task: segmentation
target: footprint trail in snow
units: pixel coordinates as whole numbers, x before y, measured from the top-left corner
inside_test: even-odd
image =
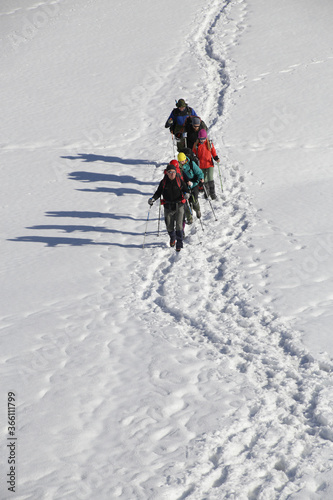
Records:
[[[250,499],[285,498],[302,488],[321,490],[320,474],[329,469],[333,438],[332,397],[332,367],[330,363],[315,360],[302,345],[299,334],[275,314],[272,305],[263,306],[258,294],[270,293],[264,289],[257,290],[249,282],[236,251],[245,247],[248,255],[253,255],[253,273],[260,274],[263,285],[267,280],[267,269],[260,265],[257,251],[251,243],[251,227],[257,223],[259,215],[255,212],[246,194],[244,175],[228,159],[223,158],[225,191],[214,205],[218,218],[216,223],[207,201],[202,198],[204,233],[198,220],[193,228],[186,227],[188,233],[183,251],[178,257],[167,245],[166,232],[159,236],[160,247],[146,249],[132,276],[135,302],[140,304],[141,317],[153,335],[162,339],[181,351],[180,355],[186,359],[186,351],[196,352],[197,361],[205,358],[210,364],[194,364],[196,389],[188,393],[177,392],[176,413],[184,445],[177,455],[176,443],[167,431],[160,433],[161,446],[165,443],[164,453],[170,454],[170,475],[165,471],[165,484],[159,486],[162,498],[216,499],[225,498]],[[242,2],[228,3],[222,13],[213,1],[201,34],[197,57],[202,58],[202,65],[207,74],[219,72],[221,82],[208,84],[208,94],[213,96],[219,107],[207,103],[211,118],[215,114],[213,133],[222,124],[228,81],[222,58],[216,55],[221,47],[215,47],[213,33],[224,28],[225,18],[236,10],[233,36],[229,33],[229,42],[233,43],[239,26],[244,25],[245,9]],[[208,431],[191,439],[191,432],[195,427],[195,420],[206,419]],[[165,416],[162,409],[155,425],[160,426]],[[191,406],[196,417],[188,418],[186,409]],[[152,235],[147,240],[156,242],[157,236]],[[318,477],[316,485],[312,485],[313,477]],[[163,368],[156,376],[163,378]],[[206,391],[208,380],[212,391]],[[218,186],[217,171],[214,179]],[[223,393],[224,403],[218,396]],[[232,392],[238,396],[228,398]],[[127,305],[133,304],[132,296]],[[166,371],[164,377],[172,377]]]

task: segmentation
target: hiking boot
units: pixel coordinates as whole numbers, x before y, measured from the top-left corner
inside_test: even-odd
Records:
[[[187,219],[186,222],[189,226],[190,225],[193,223],[193,218],[191,214]]]
[[[176,252],[180,252],[181,250],[181,248],[176,248]]]
[[[171,239],[170,240],[170,247],[174,247],[176,243],[176,241]]]

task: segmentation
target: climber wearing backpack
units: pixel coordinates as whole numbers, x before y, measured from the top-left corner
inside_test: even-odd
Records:
[[[200,117],[196,116],[192,116],[191,119],[187,120],[185,125],[186,139],[186,144],[188,148],[192,149],[194,145],[198,138],[198,134],[201,129],[203,129],[207,130],[207,127],[205,123]]]
[[[216,199],[215,187],[214,178],[214,159],[218,164],[220,161],[213,144],[207,137],[207,133],[205,129],[201,129],[198,134],[198,139],[195,143],[193,147],[193,151],[197,156],[200,162],[200,167],[204,174],[204,184],[206,188],[207,195],[211,197],[212,200]]]
[[[198,219],[201,217],[200,205],[198,199],[198,193],[199,191],[198,186],[203,183],[204,176],[203,172],[199,167],[195,161],[188,157],[182,152],[178,154],[178,158],[179,164],[184,177],[185,182],[187,182],[191,192],[190,203],[196,213]],[[187,210],[185,205],[185,215],[188,223],[192,223],[193,219],[192,215],[189,209]]]
[[[176,137],[177,143],[177,150],[180,151],[184,147],[186,147],[186,137],[184,136],[185,130],[185,125],[190,116],[197,116],[196,112],[192,108],[188,106],[184,99],[179,99],[176,104],[176,108],[173,109],[170,115],[165,124],[165,128],[170,128],[170,132]]]
[[[167,167],[165,171],[165,174],[153,196],[147,201],[151,207],[157,199],[161,197],[161,202],[164,206],[164,214],[166,227],[170,238],[170,246],[172,247],[176,246],[176,251],[179,252],[183,246],[183,232],[184,206],[190,195],[189,189],[179,173],[179,166],[177,160],[172,160]]]

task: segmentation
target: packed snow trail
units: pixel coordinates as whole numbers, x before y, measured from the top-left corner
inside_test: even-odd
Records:
[[[211,380],[219,380],[225,393],[230,382],[236,380],[244,393],[248,393],[248,399],[237,404],[236,410],[224,412],[217,417],[210,409],[214,404],[204,393],[203,385],[201,397],[207,418],[207,433],[188,442],[186,470],[174,470],[174,479],[168,487],[173,486],[180,498],[205,498],[273,498],[285,498],[305,486],[307,472],[311,467],[313,477],[323,471],[323,457],[330,457],[333,420],[329,416],[333,397],[329,395],[332,384],[332,365],[317,362],[304,349],[296,332],[276,316],[270,306],[264,309],[256,306],[256,292],[246,280],[245,272],[235,255],[239,246],[246,246],[256,268],[264,281],[266,269],[261,269],[248,232],[257,217],[245,195],[238,171],[229,166],[232,182],[228,182],[227,200],[222,207],[216,206],[219,222],[214,222],[208,203],[203,200],[205,233],[201,231],[198,221],[185,241],[187,246],[179,257],[169,248],[147,250],[139,265],[139,269],[133,276],[141,276],[146,268],[146,280],[137,277],[132,284],[136,299],[145,310],[140,316],[154,334],[183,349],[196,346],[200,357],[205,352],[216,363],[216,369],[205,375]],[[198,373],[198,379],[204,379],[204,373]],[[312,470],[318,464],[317,474]],[[164,233],[165,246],[168,239]]]
[[[121,299],[124,311],[130,311],[124,343],[130,353],[134,350],[145,367],[149,355],[148,373],[137,378],[148,376],[151,392],[137,393],[138,384],[133,379],[133,392],[117,393],[119,415],[123,415],[120,429],[124,436],[122,449],[110,450],[113,466],[111,491],[115,498],[162,499],[255,499],[259,500],[297,498],[297,492],[318,494],[326,488],[320,474],[331,469],[332,433],[331,405],[332,369],[331,362],[317,361],[303,348],[299,334],[275,314],[269,299],[268,270],[260,262],[260,254],[266,248],[255,248],[251,241],[251,226],[263,223],[246,194],[246,176],[225,155],[219,140],[214,140],[221,151],[225,194],[219,193],[219,202],[214,204],[219,221],[215,221],[208,202],[201,199],[204,233],[197,221],[193,227],[186,226],[187,235],[184,248],[179,255],[168,247],[168,238],[161,223],[161,234],[157,236],[158,205],[151,210],[145,247],[135,268],[131,270],[131,286]],[[210,2],[195,45],[190,44],[192,56],[197,57],[208,86],[191,97],[208,122],[214,124],[210,132],[215,136],[220,134],[232,96],[222,55],[227,49],[215,34],[224,32],[228,44],[233,44],[244,22],[244,2],[229,2],[221,9],[219,2]],[[170,161],[172,149],[168,138],[164,149],[169,149],[170,155],[150,140],[147,134],[141,156],[154,159],[146,168],[150,172],[151,194],[161,178],[165,164]],[[180,84],[186,70],[181,57],[166,79]],[[167,88],[159,78],[155,83],[150,109]],[[140,226],[143,236],[148,205],[140,203],[142,218]],[[133,410],[127,414],[126,399],[130,395]],[[143,333],[148,349],[143,349],[139,338]],[[103,474],[98,480],[103,493]],[[247,259],[240,260],[240,254],[245,254]],[[113,189],[112,178],[107,189]],[[146,95],[141,91],[138,95],[143,99]],[[97,457],[92,458],[103,468]],[[215,81],[216,72],[221,78]]]
[[[148,240],[154,246],[146,251],[132,275],[134,295],[127,304],[139,303],[144,312],[139,315],[153,334],[181,349],[197,347],[199,359],[205,355],[216,364],[215,370],[198,372],[196,385],[203,405],[202,414],[196,408],[196,417],[207,419],[207,432],[189,441],[186,447],[186,464],[184,468],[183,449],[176,460],[174,446],[170,455],[171,475],[150,498],[165,492],[165,498],[219,499],[224,498],[253,499],[296,498],[298,490],[319,492],[326,488],[320,481],[320,473],[331,470],[330,458],[333,438],[331,411],[332,364],[315,360],[302,345],[299,334],[274,313],[273,303],[263,308],[257,294],[270,294],[266,287],[268,270],[260,264],[260,254],[265,248],[255,248],[251,242],[250,228],[256,224],[263,224],[246,194],[246,179],[228,158],[223,158],[223,170],[226,186],[224,195],[220,194],[220,203],[214,204],[219,220],[215,222],[208,203],[202,199],[204,232],[197,221],[194,227],[186,226],[187,236],[184,249],[179,257],[167,246],[168,238],[165,232],[158,239],[155,231]],[[223,119],[223,112],[231,96],[226,92],[228,81],[222,56],[217,56],[221,47],[214,33],[223,31],[225,18],[235,6],[239,16],[237,27],[243,22],[241,2],[229,3],[220,11],[212,8],[204,23],[197,54],[208,73],[215,74],[217,64],[221,83],[208,79],[207,89],[195,99],[219,95],[209,116],[216,113],[211,132],[215,134]],[[242,396],[217,417],[210,409],[219,402],[218,392],[211,395],[204,393],[206,380],[219,382],[223,387],[223,396],[234,388],[233,381],[242,387]],[[239,262],[239,249],[246,247],[247,262]],[[190,435],[192,422],[188,420],[181,428]],[[170,444],[170,430],[164,439],[166,453]],[[260,285],[258,290],[250,282],[254,275]],[[178,409],[192,404],[184,397]],[[159,180],[161,173],[161,168],[154,173],[154,179]],[[158,249],[154,248],[158,240],[163,240]],[[147,279],[141,280],[145,270]],[[217,171],[214,178],[218,186]]]

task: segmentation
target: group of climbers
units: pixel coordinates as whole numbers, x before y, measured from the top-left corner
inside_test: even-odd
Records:
[[[183,246],[185,220],[190,225],[193,221],[193,211],[200,220],[201,212],[199,201],[199,190],[203,190],[205,198],[216,199],[214,176],[214,161],[220,162],[213,143],[208,137],[206,124],[188,104],[183,99],[179,99],[176,104],[165,124],[165,128],[169,128],[172,135],[172,140],[176,140],[178,153],[177,160],[171,160],[164,172],[164,176],[154,194],[148,201],[150,207],[159,197],[164,207],[165,224],[170,238],[170,246],[175,248],[179,252]]]

